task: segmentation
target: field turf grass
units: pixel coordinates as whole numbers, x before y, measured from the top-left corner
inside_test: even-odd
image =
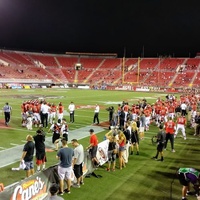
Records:
[[[156,154],[156,146],[151,143],[152,136],[156,135],[158,128],[152,123],[149,131],[145,132],[145,139],[140,142],[140,155],[130,155],[128,164],[121,170],[118,169],[114,172],[106,172],[106,164],[94,171],[96,174],[102,176],[100,179],[93,176],[84,179],[85,184],[78,189],[74,188],[71,189],[71,194],[64,194],[63,198],[70,200],[74,199],[83,200],[123,200],[127,199],[148,200],[162,200],[181,199],[181,186],[176,177],[176,170],[180,167],[191,167],[200,169],[199,162],[199,138],[194,138],[194,129],[186,128],[187,138],[186,142],[181,136],[181,132],[175,140],[175,153],[170,152],[170,143],[168,143],[168,148],[164,153],[164,163],[150,159]],[[13,108],[13,113],[11,117],[11,125],[12,129],[5,129],[1,127],[0,132],[1,137],[0,144],[0,151],[8,148],[12,148],[14,144],[24,145],[26,135],[30,133],[34,136],[36,128],[30,132],[21,127],[21,115],[20,106],[23,101],[43,97],[49,102],[59,104],[57,103],[62,102],[66,109],[72,100],[79,108],[75,112],[75,123],[70,125],[70,130],[72,130],[92,124],[94,110],[93,106],[97,103],[101,106],[100,115],[100,121],[104,122],[108,120],[108,113],[105,109],[110,106],[117,108],[117,104],[124,100],[130,103],[137,103],[138,99],[146,98],[148,102],[152,103],[159,97],[164,99],[167,94],[161,93],[145,93],[122,91],[108,91],[88,90],[66,89],[33,89],[29,90],[0,90],[0,105],[2,108],[7,101]],[[0,182],[3,182],[5,186],[25,178],[25,171],[11,171],[11,167],[16,167],[19,163],[15,163],[0,169]],[[56,152],[47,152],[47,157],[48,161],[46,166],[52,166],[58,162],[55,158]],[[97,134],[99,141],[102,141],[104,134],[109,130],[105,128],[105,131]],[[79,141],[85,148],[88,144],[89,138],[85,138]],[[3,112],[0,118],[1,126],[3,125]],[[193,195],[187,199],[197,199]],[[52,134],[47,134],[48,138]],[[65,117],[69,120],[69,116]]]

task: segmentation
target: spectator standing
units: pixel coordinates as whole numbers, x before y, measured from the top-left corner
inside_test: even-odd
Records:
[[[73,139],[72,138],[71,143],[75,148],[74,149],[74,156],[72,162],[72,166],[74,170],[74,173],[77,179],[77,183],[72,186],[77,187],[79,188],[81,183],[82,185],[83,183],[83,172],[82,168],[83,170],[84,154],[84,149],[82,145],[78,143],[78,140],[77,139]]]
[[[121,131],[119,131],[118,135],[119,141],[118,139],[119,149],[119,155],[118,153],[119,159],[119,167],[121,171],[122,167],[126,167],[125,164],[124,155],[126,142],[126,138],[123,132]]]
[[[59,191],[59,186],[56,184],[52,184],[54,185],[50,186],[49,191],[51,196],[47,199],[50,200],[65,200],[61,197],[57,196],[57,195]]]
[[[62,144],[62,148],[58,151],[56,158],[60,160],[60,162],[58,166],[58,173],[60,181],[60,190],[59,194],[61,195],[65,194],[63,193],[65,192],[69,194],[70,193],[71,183],[71,175],[73,170],[72,167],[72,158],[74,155],[73,149],[68,147],[67,143],[68,142],[64,139],[61,140]],[[67,187],[64,191],[64,180],[65,180],[67,184]]]
[[[115,110],[112,117],[112,122],[111,126],[112,126],[116,127],[118,124],[118,120],[119,122],[117,111]]]
[[[195,124],[195,132],[194,136],[199,136],[200,134],[200,112],[197,112],[197,113],[194,118]]]
[[[125,114],[123,109],[121,109],[121,112],[119,114],[119,129],[122,130],[124,129],[125,123]]]
[[[185,102],[184,102],[180,105],[181,109],[181,113],[184,117],[187,113],[187,106]]]
[[[124,155],[123,155],[125,163],[128,163],[129,153],[130,142],[131,134],[131,127],[130,123],[131,125],[130,121],[128,121],[125,126],[125,128],[123,132],[126,138],[126,142],[125,147]]]
[[[133,155],[134,145],[136,148],[136,155],[139,155],[139,138],[138,134],[139,136],[137,124],[135,121],[133,121],[131,129],[131,155]]]
[[[140,129],[139,127],[140,139],[143,140],[144,139],[144,135],[145,125],[146,119],[143,111],[142,110],[140,117]]]
[[[128,102],[126,102],[123,108],[125,115],[125,120],[124,118],[126,124],[127,120],[127,119],[129,108]]]
[[[117,146],[117,141],[115,135],[116,137],[116,133],[113,133],[113,130],[110,130],[109,132],[105,134],[105,137],[109,140],[108,149],[108,166],[106,170],[109,171],[111,170],[111,162],[112,164],[112,171],[115,171],[116,162]]]
[[[93,124],[97,123],[96,122],[96,120],[98,125],[99,123],[99,114],[100,108],[98,104],[96,104],[94,112]]]
[[[41,106],[41,122],[43,126],[43,127],[48,128],[48,115],[50,108],[47,104],[45,100]]]
[[[176,128],[176,124],[174,122],[171,117],[170,117],[168,122],[165,122],[164,126],[166,134],[166,135],[165,150],[167,147],[168,140],[170,140],[171,146],[171,151],[174,152],[175,152],[174,145],[174,133]]]
[[[70,123],[74,123],[74,116],[75,108],[75,104],[72,102],[71,102],[68,107],[68,109],[70,113]]]
[[[156,137],[157,139],[157,151],[156,156],[153,157],[153,159],[160,161],[164,161],[163,154],[163,150],[165,143],[165,133],[163,129],[163,125],[161,124],[159,127],[159,131]],[[160,153],[161,158],[158,160],[158,157]]]
[[[24,159],[24,162],[26,166],[25,171],[26,169],[26,177],[30,177],[29,176],[34,174],[34,165],[33,160],[34,150],[35,146],[33,142],[33,137],[31,135],[27,135],[26,137],[26,141],[27,141],[25,145],[24,144],[23,152],[21,158],[21,163]]]
[[[7,127],[10,121],[10,118],[12,110],[12,108],[7,101],[3,108],[4,115],[5,119],[5,124]]]
[[[46,169],[45,168],[45,164],[47,160],[46,160],[45,143],[44,144],[45,140],[45,132],[41,129],[43,128],[41,128],[36,131],[36,135],[34,136],[33,137],[34,141],[35,141],[36,157],[37,172],[39,172],[41,168],[41,164],[42,166],[42,170]]]

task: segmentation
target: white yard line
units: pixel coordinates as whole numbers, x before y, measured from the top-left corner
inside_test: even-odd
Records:
[[[10,143],[11,146],[17,146],[21,144]]]

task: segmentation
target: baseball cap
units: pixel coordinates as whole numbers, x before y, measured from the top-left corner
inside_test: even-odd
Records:
[[[92,129],[90,129],[89,132],[94,132],[94,130]]]

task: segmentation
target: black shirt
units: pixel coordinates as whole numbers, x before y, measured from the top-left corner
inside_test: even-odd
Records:
[[[28,141],[24,146],[24,147],[23,151],[27,152],[24,158],[24,161],[27,162],[32,161],[33,160],[34,148],[35,146],[33,142],[32,141]]]
[[[35,143],[35,147],[37,152],[41,152],[41,153],[45,152],[45,145],[44,140],[45,142],[45,136],[41,134],[42,135],[37,135],[33,136]]]

